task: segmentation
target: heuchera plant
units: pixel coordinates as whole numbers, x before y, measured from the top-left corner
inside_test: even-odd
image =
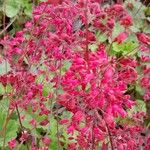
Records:
[[[137,105],[136,97],[130,92],[129,88],[137,84],[143,91],[144,101],[150,100],[150,69],[148,65],[150,61],[149,50],[150,39],[147,33],[132,30],[134,23],[134,17],[126,10],[129,5],[118,4],[102,6],[104,4],[99,0],[83,0],[73,1],[69,0],[59,1],[53,1],[49,0],[34,8],[32,21],[26,23],[25,28],[21,31],[17,32],[14,37],[7,35],[0,42],[3,47],[1,51],[1,63],[5,64],[6,70],[0,77],[1,87],[3,91],[1,94],[1,101],[8,100],[8,109],[4,124],[0,133],[4,138],[2,141],[2,150],[7,146],[11,149],[19,149],[23,145],[29,150],[36,150],[61,149],[76,150],[80,149],[91,150],[95,150],[100,149],[105,150],[109,149],[116,150],[136,150],[141,149],[148,150],[150,147],[150,136],[145,136],[146,129],[144,126],[144,116],[146,116],[146,112],[133,112],[133,108]],[[16,131],[16,135],[7,139],[7,127],[10,121],[14,119],[16,114],[19,126]],[[114,32],[117,28],[122,29],[118,33]],[[134,42],[130,40],[133,36]]]

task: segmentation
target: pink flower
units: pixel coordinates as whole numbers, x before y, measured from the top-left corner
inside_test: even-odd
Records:
[[[115,20],[113,19],[109,19],[107,23],[108,26],[111,30],[113,28],[115,24]]]
[[[69,120],[67,119],[62,119],[62,121],[61,119],[59,123],[61,124],[61,125],[69,123]]]
[[[106,143],[103,142],[101,150],[108,150],[108,143],[104,144]]]
[[[127,149],[134,150],[137,148],[136,143],[137,142],[133,139],[131,139],[131,140],[127,142]]]
[[[106,78],[106,80],[110,80],[113,76],[114,72],[114,68],[112,67],[108,67],[104,73],[104,78]]]
[[[73,134],[75,130],[75,126],[73,125],[72,125],[68,127],[67,131],[69,134]]]
[[[37,146],[33,146],[31,150],[39,150]]]
[[[150,36],[149,38],[146,34],[142,33],[137,33],[137,37],[139,41],[146,44],[150,43]]]
[[[119,105],[115,105],[113,106],[112,107],[112,111],[114,116],[117,117],[119,116],[117,115],[119,115],[124,118],[125,116],[126,118],[127,114],[122,107],[117,106]]]
[[[31,22],[27,22],[25,25],[25,27],[29,29],[32,28],[32,23]]]
[[[46,118],[45,120],[41,121],[40,124],[42,126],[46,126],[49,122]]]
[[[150,136],[148,136],[146,145],[144,150],[149,150],[150,146]]]
[[[74,114],[73,119],[76,123],[77,122],[81,121],[83,118],[83,112],[82,111],[78,111]]]
[[[48,0],[47,2],[48,4],[52,4],[56,5],[61,4],[63,0]]]
[[[120,4],[115,4],[115,6],[114,4],[112,8],[115,12],[119,13],[123,11],[124,9],[122,5]]]
[[[88,32],[88,40],[91,41],[95,41],[96,39],[95,34],[89,31]]]
[[[51,139],[47,137],[43,137],[42,140],[42,142],[46,145],[50,145],[51,141]]]
[[[30,120],[29,123],[30,124],[34,127],[36,127],[37,123],[35,119],[34,118]]]
[[[117,44],[121,44],[124,40],[125,41],[128,36],[129,35],[125,32],[121,32],[115,39],[114,41],[119,43]]]
[[[111,113],[107,113],[109,114],[104,116],[105,121],[110,127],[114,127],[115,125],[114,117],[113,117]]]
[[[28,99],[32,99],[33,95],[33,92],[31,91],[27,93],[27,97]]]
[[[106,27],[101,21],[97,20],[95,20],[93,24],[94,27],[99,29],[104,30],[106,29]]]
[[[10,149],[14,149],[17,143],[16,139],[12,139],[12,140],[8,142],[8,145]]]
[[[76,150],[76,145],[78,144],[72,143],[68,145],[68,150]]]
[[[136,67],[137,65],[137,61],[131,58],[123,58],[120,62],[123,67],[131,66],[132,67]]]
[[[7,75],[3,75],[1,76],[0,77],[0,81],[4,87],[6,87],[8,80],[7,82],[8,78]]]
[[[94,133],[96,138],[100,141],[101,141],[105,138],[105,134],[98,128],[96,126],[93,130]]]
[[[29,134],[25,129],[22,133],[20,140],[23,141],[27,141],[29,137]]]
[[[86,149],[88,148],[88,144],[89,144],[86,138],[82,136],[78,136],[77,141],[80,146]]]
[[[121,25],[125,26],[126,27],[131,26],[133,23],[132,17],[129,15],[127,15],[121,19]]]
[[[144,94],[144,99],[146,100],[150,100],[150,91]]]

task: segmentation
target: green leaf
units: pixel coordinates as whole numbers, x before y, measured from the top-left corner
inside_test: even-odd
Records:
[[[138,19],[136,18],[140,18],[144,19],[145,17],[145,9],[146,9],[145,5],[143,5],[140,1],[130,0],[126,0],[126,2],[125,0],[126,6],[128,2],[132,3],[134,7],[132,8],[134,9],[128,9],[128,11],[130,14],[130,16],[131,14],[133,18]]]
[[[13,119],[9,120],[8,125],[7,123],[6,134],[5,132],[6,136],[6,140],[5,138],[6,142],[6,143],[10,140],[16,137],[17,135],[17,131],[19,126],[17,122],[15,121],[17,120],[11,120]],[[1,132],[3,128],[3,124],[4,125],[6,120],[6,116],[7,112],[3,111],[1,111],[0,120],[0,130]],[[3,142],[3,140],[4,136],[2,135],[0,135],[0,146],[2,146]]]
[[[150,34],[150,27],[148,25],[144,27],[143,32],[149,34]]]
[[[32,16],[32,5],[30,4],[28,4],[25,9],[24,11],[27,16],[30,17]]]
[[[97,44],[91,44],[90,46],[89,44],[89,49],[93,52],[95,52],[97,50],[98,46]]]
[[[21,5],[24,9],[24,13],[29,17],[33,16],[32,15],[32,3],[28,0],[22,0],[22,4]]]
[[[133,113],[140,112],[145,112],[146,114],[146,105],[144,101],[142,100],[136,100],[136,105],[133,107],[131,107],[133,108],[128,111],[131,116],[132,116]]]
[[[99,30],[96,34],[97,40],[99,42],[105,42],[106,41],[108,37],[107,37],[106,33],[104,33],[100,31]]]
[[[140,29],[134,25],[135,26],[132,26],[130,27],[131,31],[135,33],[140,32]]]
[[[56,150],[57,148],[57,134],[56,136],[57,132],[57,122],[52,116],[50,123],[51,121],[50,130],[50,136],[52,141],[50,147],[51,150]]]
[[[145,13],[146,17],[150,17],[150,7],[147,7],[145,11]]]
[[[133,50],[134,52],[134,50],[138,45],[138,44],[132,41],[127,42],[127,41],[121,44],[116,43],[118,42],[114,42],[112,46],[111,53],[112,55],[116,54],[114,55],[119,54],[125,55],[131,52],[131,54]]]
[[[7,98],[3,96],[3,97],[0,101],[0,110],[6,112],[7,112],[7,110],[9,106],[9,102],[8,98]],[[12,119],[14,119],[14,115],[13,113]]]
[[[143,96],[145,92],[145,91],[138,83],[135,88],[136,92],[139,92],[137,93]]]
[[[0,75],[2,75],[10,71],[11,70],[10,65],[7,61],[2,61],[2,63],[0,63]],[[6,71],[6,67],[7,65],[7,69]]]
[[[134,23],[133,24],[134,28],[136,28],[138,29],[136,30],[141,29],[144,27],[144,19],[143,21],[140,17],[140,19],[134,19]]]
[[[2,84],[0,82],[0,95],[3,95],[5,92],[5,90]]]
[[[65,60],[63,63],[61,70],[62,71],[62,75],[64,75],[66,71],[70,68],[71,64],[72,63],[68,60]]]
[[[114,38],[118,36],[120,33],[124,31],[124,27],[119,24],[121,23],[116,23],[113,30],[112,34],[112,38],[114,41]]]
[[[51,93],[53,88],[52,84],[46,84],[43,89],[43,96],[45,96],[45,97],[49,95],[50,91]]]
[[[17,15],[19,11],[21,6],[19,0],[6,0],[6,8],[4,9],[8,18],[9,16],[11,18]]]

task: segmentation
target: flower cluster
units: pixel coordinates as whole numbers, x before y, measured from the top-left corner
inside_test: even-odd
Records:
[[[59,130],[59,127],[62,127],[68,135],[67,148],[69,150],[83,149],[88,150],[95,149],[101,146],[102,149],[106,149],[131,150],[136,150],[144,145],[146,150],[150,144],[149,138],[141,135],[143,131],[143,118],[145,113],[141,112],[131,114],[130,111],[136,104],[135,98],[129,91],[129,87],[140,82],[141,86],[145,89],[144,100],[150,99],[150,69],[146,63],[150,61],[148,45],[150,43],[150,39],[145,33],[132,33],[130,29],[134,22],[133,18],[127,11],[123,5],[119,4],[115,4],[111,6],[100,7],[100,1],[92,0],[74,1],[70,0],[58,1],[54,1],[48,0],[48,2],[43,2],[33,10],[33,19],[25,24],[25,29],[16,33],[15,37],[11,37],[7,35],[0,42],[4,49],[1,60],[9,64],[10,69],[6,74],[0,75],[0,81],[5,90],[8,85],[12,89],[4,94],[10,98],[9,109],[17,112],[19,122],[22,129],[21,136],[8,142],[8,146],[13,150],[20,142],[30,144],[32,150],[47,150],[53,141],[50,130],[52,117],[57,123],[57,133],[54,135],[57,136],[58,147],[66,145],[62,142],[63,136]],[[141,51],[140,62],[135,56],[131,57],[127,55],[115,56],[110,53],[113,43],[120,45],[126,41],[131,33],[135,35],[139,42],[139,47]],[[26,114],[32,114],[27,123],[33,127],[30,132],[24,130],[24,123],[26,119]],[[124,29],[115,37],[112,35],[117,22]],[[97,34],[99,31],[107,36],[108,41],[103,42],[99,41]],[[41,128],[46,132],[37,138],[34,131]],[[59,115],[63,108],[69,116],[67,119]],[[143,71],[143,75],[139,77],[138,66]],[[71,65],[65,69],[64,65],[68,61]],[[96,46],[95,50],[92,50],[91,45]],[[20,112],[25,112],[24,115],[20,115]]]

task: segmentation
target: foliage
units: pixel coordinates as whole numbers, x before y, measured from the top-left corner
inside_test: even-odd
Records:
[[[4,25],[3,19],[5,15],[5,23],[7,26],[10,22],[11,24],[7,30],[7,32],[8,32],[13,35],[16,31],[21,30],[24,26],[25,22],[32,18],[32,8],[35,4],[36,5],[43,0],[35,0],[33,4],[32,0],[5,0],[7,1],[0,0],[0,29],[3,30],[3,23]]]

